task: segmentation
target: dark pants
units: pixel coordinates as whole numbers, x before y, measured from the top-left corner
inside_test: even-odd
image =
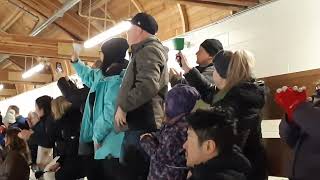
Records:
[[[111,159],[95,160],[95,177],[98,178],[94,180],[131,180],[130,175],[129,177],[127,172],[126,174],[126,171],[120,163],[118,158],[109,158]]]
[[[79,156],[75,158],[68,158],[63,161],[63,164],[62,164],[60,169],[56,172],[55,176],[56,180],[74,180],[86,177],[88,177],[88,180],[95,180],[100,178],[94,174],[93,169],[93,157],[91,156]]]
[[[149,169],[150,159],[146,152],[143,149],[140,144],[140,136],[145,133],[147,132],[145,131],[126,131],[125,134],[122,147],[121,162],[124,166],[125,170],[128,174],[130,178],[130,180],[146,180],[148,175]]]

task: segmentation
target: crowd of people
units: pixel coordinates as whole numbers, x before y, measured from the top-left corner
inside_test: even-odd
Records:
[[[17,106],[12,105],[1,120],[2,124],[0,128],[1,158],[0,179],[19,180],[29,179],[29,167],[33,170],[38,178],[46,174],[53,173],[56,180],[72,180],[86,177],[90,180],[244,180],[264,180],[268,179],[266,154],[262,143],[261,124],[261,111],[265,103],[265,87],[263,82],[255,79],[252,70],[252,64],[254,57],[250,52],[243,50],[232,51],[224,50],[221,42],[215,39],[207,39],[200,46],[196,54],[198,66],[193,68],[184,53],[177,53],[184,75],[173,69],[167,69],[168,49],[157,39],[158,24],[153,17],[145,13],[139,13],[131,19],[132,26],[128,32],[128,39],[120,38],[112,38],[101,45],[101,60],[90,67],[83,63],[75,51],[70,62],[85,86],[80,89],[67,77],[60,78],[57,84],[63,95],[54,99],[49,96],[41,96],[35,100],[35,112],[30,112],[27,118],[22,117]],[[291,179],[296,180],[315,180],[320,160],[314,160],[319,157],[317,137],[317,116],[320,112],[312,102],[308,102],[304,88],[281,88],[276,95],[276,101],[286,112],[286,117],[282,121],[280,127],[281,136],[296,152],[296,158]],[[129,61],[125,59],[127,50],[130,56]],[[199,104],[207,104],[208,108],[204,108]],[[168,91],[169,82],[173,88]]]

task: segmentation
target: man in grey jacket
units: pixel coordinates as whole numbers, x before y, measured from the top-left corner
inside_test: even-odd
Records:
[[[128,128],[125,134],[123,145],[123,153],[122,160],[132,174],[131,175],[132,179],[145,179],[148,173],[148,158],[139,143],[141,134],[152,132],[159,128],[164,117],[163,101],[168,89],[167,85],[169,80],[168,70],[167,68],[168,50],[160,42],[155,35],[158,29],[158,25],[156,21],[151,15],[144,13],[139,13],[131,19],[132,26],[128,33],[128,40],[131,50],[131,59],[125,74],[118,97],[118,106],[115,118],[115,125],[119,130],[124,129],[124,127]]]

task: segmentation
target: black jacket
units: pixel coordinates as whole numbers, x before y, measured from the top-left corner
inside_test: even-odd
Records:
[[[293,180],[318,180],[320,175],[320,140],[319,142],[320,134],[319,130],[320,126],[320,123],[319,119],[320,115],[320,107],[315,107],[312,103],[306,102],[298,106],[295,110],[293,114],[293,122],[288,122],[285,118],[281,121],[279,129],[281,138],[294,150],[294,159],[291,172],[289,177]]]
[[[192,78],[188,81],[190,85],[194,87],[198,90],[201,95],[202,100],[214,106],[218,106],[229,107],[233,109],[235,113],[235,116],[238,120],[237,126],[238,134],[238,140],[237,142],[240,147],[242,147],[244,155],[249,159],[252,165],[253,169],[251,176],[250,175],[249,180],[263,180],[267,178],[266,170],[267,168],[265,151],[262,143],[261,122],[261,111],[265,103],[265,97],[264,93],[265,91],[264,84],[260,82],[254,80],[246,82],[241,83],[234,87],[230,89],[224,97],[220,100],[214,103],[213,102],[215,96],[218,92],[218,89],[209,82],[197,71],[197,70],[193,69],[188,73],[192,73]]]
[[[80,128],[82,116],[78,108],[73,107],[67,111],[62,117],[61,119],[57,120],[55,120],[55,125],[51,127],[53,128],[51,136],[52,136],[51,139],[53,139],[55,143],[54,150],[54,155],[56,156],[60,156],[59,160],[58,160],[61,164],[66,159],[71,158],[75,158],[78,156],[79,138],[80,132]]]
[[[78,89],[76,85],[71,81],[67,81],[65,77],[63,77],[59,79],[57,83],[58,87],[60,90],[62,94],[67,100],[73,104],[73,107],[79,108],[79,109],[83,110],[87,97],[89,92],[89,88],[88,87],[84,85],[84,87],[80,89]]]
[[[212,62],[211,64],[210,64],[206,66],[196,66],[194,70],[196,69],[197,70],[201,73],[201,75],[207,79],[210,83],[214,84],[212,77],[214,69],[213,64]],[[183,76],[186,78],[181,78],[180,76],[176,76],[170,77],[170,81],[171,87],[173,87],[177,84],[188,84],[188,81],[192,81],[193,77],[192,78],[193,74],[192,72],[188,73],[187,73]]]
[[[41,146],[47,148],[53,148],[54,144],[54,142],[50,135],[48,135],[53,133],[51,128],[54,124],[54,121],[52,116],[50,115],[47,116],[41,117],[40,120],[32,129],[34,133],[31,135],[28,143],[32,145],[36,145]]]
[[[238,148],[235,148],[233,152],[225,154],[220,155],[202,164],[196,166],[192,169],[191,170],[192,176],[187,180],[245,180],[249,179],[247,177],[251,170],[250,162],[241,154]]]

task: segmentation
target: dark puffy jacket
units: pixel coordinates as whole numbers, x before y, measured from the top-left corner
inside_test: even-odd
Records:
[[[207,103],[209,103],[213,106],[217,106],[230,107],[233,109],[238,120],[237,126],[238,134],[238,144],[243,150],[244,155],[248,158],[252,165],[253,169],[251,176],[250,175],[249,180],[265,180],[267,176],[266,154],[262,143],[261,122],[261,111],[265,103],[265,94],[264,96],[265,89],[263,84],[254,80],[242,83],[230,89],[224,97],[220,100],[214,103],[213,102],[215,96],[218,92],[217,88],[200,75],[199,71],[193,69],[188,73],[192,73],[192,79],[188,80],[189,84],[197,89],[201,95],[201,98]]]
[[[185,116],[179,116],[166,122],[165,122],[158,132],[152,133],[152,137],[143,138],[140,143],[143,148],[151,158],[150,163],[150,167],[149,171],[148,180],[185,180],[187,175],[186,169],[179,169],[179,167],[186,167],[186,161],[183,148],[183,145],[187,138],[187,131],[188,125],[185,119],[184,120]]]
[[[290,176],[294,180],[318,180],[320,175],[320,140],[319,142],[320,135],[319,131],[320,125],[319,116],[320,118],[320,108],[315,106],[311,103],[306,102],[298,106],[294,112],[293,117],[293,123],[288,123],[286,119],[283,119],[280,124],[280,135],[283,140],[295,151],[294,155],[294,159]]]
[[[25,159],[23,155],[16,151],[9,151],[4,160],[0,166],[0,180],[28,180],[29,178],[30,171],[27,160]]]
[[[58,120],[55,120],[55,124],[56,125],[52,126],[52,130],[53,134],[51,134],[51,139],[53,139],[55,143],[54,150],[55,157],[56,156],[60,156],[59,161],[61,163],[63,163],[63,160],[69,158],[74,158],[78,156],[79,137],[80,133],[80,128],[82,115],[79,110],[79,109],[74,107],[70,109],[62,116],[62,118]]]
[[[187,180],[245,180],[249,179],[247,177],[250,172],[251,168],[250,163],[240,152],[239,148],[235,147],[234,151],[231,153],[219,155],[216,157],[202,164],[198,165],[191,169],[192,176]]]
[[[30,136],[29,143],[29,144],[33,144],[47,148],[53,148],[54,144],[54,142],[52,138],[49,134],[52,134],[52,128],[50,127],[54,126],[54,121],[52,116],[50,115],[46,115],[48,116],[41,117],[40,120],[32,129],[34,133]]]
[[[85,84],[83,88],[79,89],[77,87],[71,80],[67,81],[65,77],[63,77],[58,80],[57,84],[62,94],[68,101],[72,103],[73,107],[79,108],[79,109],[83,110],[87,98],[89,91],[89,89]]]

